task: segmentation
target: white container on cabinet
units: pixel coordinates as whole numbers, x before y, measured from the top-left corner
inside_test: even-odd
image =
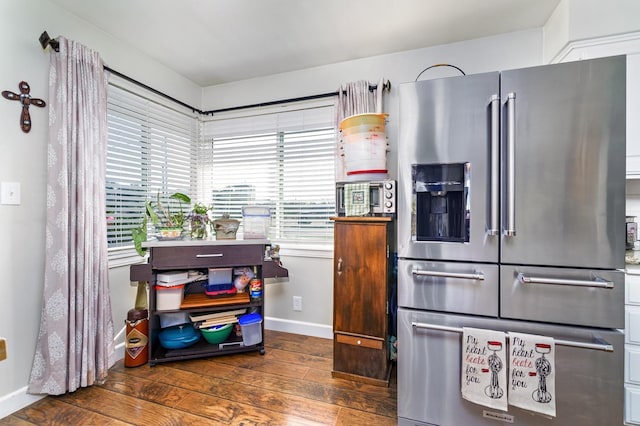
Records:
[[[160,311],[171,310],[179,310],[182,303],[184,292],[184,284],[180,284],[173,286],[156,286],[156,310]]]

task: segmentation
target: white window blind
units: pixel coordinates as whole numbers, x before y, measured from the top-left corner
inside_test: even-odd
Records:
[[[224,118],[216,117],[203,123],[202,135],[198,153],[198,198],[213,205],[213,217],[218,217],[224,213],[241,220],[241,208],[246,205],[265,206],[271,209],[270,240],[280,242],[313,243],[331,243],[333,236],[333,225],[329,218],[335,214],[335,141],[334,113],[332,105],[297,107],[293,104],[288,111],[264,112]]]
[[[151,93],[146,93],[140,88],[134,90],[110,82],[108,97],[108,146],[106,179],[108,234],[108,241],[112,260],[120,247],[126,247],[133,253],[131,230],[140,224],[145,211],[144,203],[148,199],[155,199],[158,193],[167,195],[177,191],[189,194],[193,191],[196,172],[196,149],[198,137],[198,120],[191,114],[155,99]]]

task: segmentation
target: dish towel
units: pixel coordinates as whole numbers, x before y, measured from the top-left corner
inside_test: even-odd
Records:
[[[551,417],[556,417],[555,390],[555,346],[553,338],[542,336],[509,332],[510,348],[510,382],[508,404]]]
[[[461,390],[463,398],[477,404],[504,411],[508,409],[506,388],[507,380],[505,333],[497,331],[463,327]]]
[[[351,184],[345,184],[345,216],[363,216],[369,214],[370,210],[370,191],[368,183],[355,183]]]

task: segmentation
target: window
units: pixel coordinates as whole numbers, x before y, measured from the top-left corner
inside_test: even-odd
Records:
[[[110,260],[133,255],[131,230],[140,224],[145,211],[145,201],[156,197],[158,193],[166,194],[178,191],[190,194],[195,173],[195,147],[198,135],[198,120],[191,114],[157,100],[150,94],[146,94],[139,88],[129,88],[112,76],[109,83],[108,104],[108,144],[106,177],[107,213],[107,235],[110,252]]]
[[[271,208],[271,225],[269,238],[274,241],[325,244],[333,242],[333,224],[329,219],[335,212],[335,134],[333,105],[331,99],[302,105],[277,106],[275,113],[261,109],[257,114],[245,111],[202,117],[140,88],[112,76],[109,84],[108,107],[108,145],[106,183],[109,256],[111,264],[123,264],[139,259],[133,248],[131,230],[140,225],[145,212],[145,201],[161,194],[183,192],[190,195],[193,201],[213,206],[212,219],[225,213],[240,220],[242,206],[250,205],[265,206]]]
[[[213,205],[213,216],[218,217],[224,213],[241,220],[241,207],[247,205],[265,206],[271,209],[271,226],[269,238],[278,242],[315,243],[331,243],[333,236],[333,225],[329,218],[335,214],[335,129],[333,125],[333,106],[324,105],[316,107],[304,107],[283,112],[265,113],[262,109],[259,113],[225,118],[215,118],[204,123],[198,154],[198,198]]]

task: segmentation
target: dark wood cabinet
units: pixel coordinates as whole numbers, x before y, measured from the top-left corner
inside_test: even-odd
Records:
[[[334,313],[333,320],[334,342],[334,357],[333,376],[381,385],[388,385],[390,374],[390,367],[388,343],[389,325],[389,293],[391,273],[390,251],[393,237],[392,218],[386,217],[335,217],[334,234]]]

